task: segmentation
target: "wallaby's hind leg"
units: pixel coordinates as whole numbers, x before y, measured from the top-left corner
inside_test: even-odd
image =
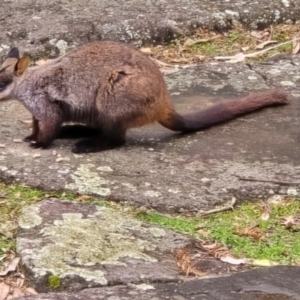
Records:
[[[58,134],[56,138],[59,139],[72,139],[81,138],[98,137],[103,133],[101,129],[99,129],[83,125],[65,125],[60,128],[60,129]]]
[[[90,139],[82,140],[78,142],[73,146],[72,151],[74,153],[81,153],[100,152],[102,151],[114,149],[119,147],[125,144],[126,140],[125,136],[126,134],[125,130],[117,126],[112,126],[108,129],[104,129],[103,131],[103,135],[95,138]]]

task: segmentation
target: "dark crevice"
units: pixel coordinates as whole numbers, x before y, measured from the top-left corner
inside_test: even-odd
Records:
[[[244,64],[252,71],[253,71],[263,79],[266,85],[270,85],[268,83],[268,78],[265,74],[261,72],[256,69],[253,69],[251,64],[249,63]]]

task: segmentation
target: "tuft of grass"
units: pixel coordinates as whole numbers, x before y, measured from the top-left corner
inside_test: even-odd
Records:
[[[61,284],[61,280],[58,276],[52,275],[51,274],[48,278],[48,284],[51,289],[54,290],[59,288]]]
[[[188,234],[198,238],[219,242],[231,249],[234,256],[240,258],[266,259],[283,264],[298,264],[300,260],[300,229],[287,229],[282,223],[283,218],[289,216],[300,214],[300,201],[294,200],[290,200],[277,205],[272,205],[269,220],[264,220],[261,218],[262,214],[261,203],[244,203],[233,211],[225,212],[205,217],[185,217],[181,216],[173,217],[167,217],[154,213],[142,213],[138,214],[138,218],[143,221],[154,223],[177,231],[181,233]],[[242,233],[253,228],[260,233],[260,238]],[[206,232],[205,236],[201,235],[201,230]]]

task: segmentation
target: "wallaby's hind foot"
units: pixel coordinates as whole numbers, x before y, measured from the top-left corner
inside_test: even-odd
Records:
[[[27,136],[23,139],[23,141],[29,143],[35,141],[36,141],[36,135],[35,137],[32,133],[31,135]]]
[[[117,125],[112,125],[107,129],[103,131],[103,135],[96,138],[88,139],[79,141],[73,146],[72,151],[74,153],[84,153],[99,152],[114,149],[120,147],[125,144],[126,141],[125,136],[126,132],[125,130],[121,130]]]
[[[64,125],[66,126],[62,126],[56,138],[59,139],[71,139],[82,138],[97,137],[101,135],[102,133],[103,132],[99,129],[94,128],[83,125]]]
[[[120,147],[125,144],[125,139],[123,140],[115,141],[117,140],[103,139],[100,138],[96,139],[92,139],[82,140],[78,142],[73,146],[72,151],[74,153],[86,153],[99,152],[103,151],[110,150]]]

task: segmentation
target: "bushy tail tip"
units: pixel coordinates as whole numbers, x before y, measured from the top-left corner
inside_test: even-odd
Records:
[[[274,99],[274,104],[289,104],[291,101],[291,95],[288,91],[278,88],[277,89],[271,90],[273,101]]]

